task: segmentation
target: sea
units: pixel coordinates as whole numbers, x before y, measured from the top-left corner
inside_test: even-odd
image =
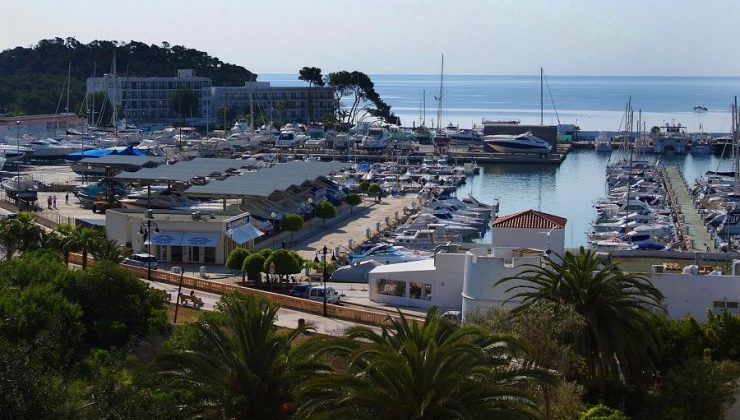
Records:
[[[690,132],[727,133],[731,130],[730,105],[734,96],[740,94],[740,77],[628,76],[545,76],[542,87],[545,124],[574,124],[584,131],[622,131],[625,106],[629,103],[637,114],[640,110],[644,128],[649,130],[652,126],[681,123]],[[500,215],[530,209],[540,210],[567,218],[566,247],[586,246],[591,222],[595,219],[594,201],[606,195],[605,172],[607,163],[629,157],[619,152],[599,155],[592,150],[572,150],[561,165],[537,165],[505,164],[483,165],[480,174],[471,178],[457,192],[461,197],[470,193],[484,202],[500,201]],[[452,124],[461,127],[480,125],[483,119],[502,120],[517,120],[524,124],[540,124],[540,78],[539,74],[515,76],[490,75],[444,75],[442,95],[442,126]],[[371,74],[376,90],[406,126],[418,125],[422,121],[428,126],[436,126],[440,79],[439,75]],[[731,170],[730,160],[712,155],[695,156],[689,155],[651,157],[663,165],[678,165],[689,182],[709,170]],[[283,86],[306,85],[293,74],[261,74],[259,80]],[[697,113],[692,110],[699,105],[706,107],[708,112]],[[488,233],[480,240],[484,242],[491,240]]]

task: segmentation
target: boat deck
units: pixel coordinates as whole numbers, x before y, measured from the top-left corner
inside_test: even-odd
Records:
[[[666,187],[675,219],[683,240],[684,249],[688,251],[716,251],[715,244],[711,236],[708,232],[693,203],[690,193],[690,188],[679,168],[675,166],[666,167],[663,173]]]

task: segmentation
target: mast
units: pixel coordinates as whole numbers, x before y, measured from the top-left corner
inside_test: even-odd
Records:
[[[543,81],[544,77],[543,73],[543,69],[541,66],[540,71],[540,99],[541,121],[540,125],[544,125],[544,105],[543,86]]]
[[[423,110],[422,125],[426,126],[425,125],[426,105],[425,96],[425,90],[423,90],[423,100],[422,102]]]
[[[95,120],[95,88],[92,88],[93,92],[91,96],[92,97],[91,104],[91,110],[90,121],[89,126],[97,126],[97,124]],[[92,76],[93,80],[93,84],[96,82],[94,82],[96,75],[96,61],[94,61],[93,66],[93,71]],[[83,152],[83,156],[84,158],[84,154]]]
[[[442,54],[441,66],[440,77],[440,84],[438,100],[437,119],[437,131],[441,130],[440,122],[442,118],[442,105],[443,85],[444,63],[444,55]]]
[[[734,102],[732,107],[733,115],[732,119],[733,125],[733,145],[732,149],[733,153],[734,189],[734,195],[740,195],[740,167],[738,159],[740,157],[738,153],[738,127],[739,123],[738,118],[738,113],[737,96],[734,96]]]
[[[65,113],[69,113],[69,106],[70,86],[71,67],[71,63],[72,62],[68,63],[67,84],[66,100],[66,104]]]
[[[118,134],[117,113],[117,90],[116,57],[116,50],[114,49],[112,66],[112,70],[113,90],[112,88],[113,97],[111,102],[112,110],[112,116],[111,121],[116,135]]]
[[[253,133],[254,131],[254,122],[253,91],[254,87],[253,84],[254,82],[250,76],[250,94],[249,98],[250,108],[250,128]]]

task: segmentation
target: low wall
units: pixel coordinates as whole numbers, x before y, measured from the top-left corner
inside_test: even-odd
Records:
[[[309,313],[318,314],[323,314],[323,303],[267,291],[213,281],[187,275],[182,275],[182,282],[183,287],[219,294],[236,293],[261,297],[269,300],[283,307]],[[379,325],[383,324],[390,315],[382,313],[328,304],[327,309],[328,316],[366,324]],[[180,283],[180,275],[175,273],[161,270],[152,270],[151,276],[153,281],[161,282],[176,285]],[[124,265],[120,266],[136,276],[143,279],[147,278],[147,268]],[[70,254],[70,263],[82,265],[82,257],[78,254]],[[88,257],[88,265],[94,265],[94,260]]]

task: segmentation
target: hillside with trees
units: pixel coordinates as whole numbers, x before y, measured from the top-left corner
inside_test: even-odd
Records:
[[[30,47],[18,47],[0,52],[0,114],[11,114],[15,115],[65,112],[66,99],[59,101],[68,67],[71,63],[70,100],[69,112],[79,112],[85,94],[86,78],[92,76],[94,69],[97,77],[110,72],[114,53],[117,61],[117,73],[122,76],[174,76],[177,69],[189,68],[195,70],[197,75],[211,78],[214,86],[227,85],[240,85],[249,80],[256,80],[257,75],[240,66],[224,62],[201,51],[163,42],[159,45],[151,45],[133,40],[129,42],[98,40],[85,44],[71,37],[65,39],[57,37],[52,39],[45,39]]]

